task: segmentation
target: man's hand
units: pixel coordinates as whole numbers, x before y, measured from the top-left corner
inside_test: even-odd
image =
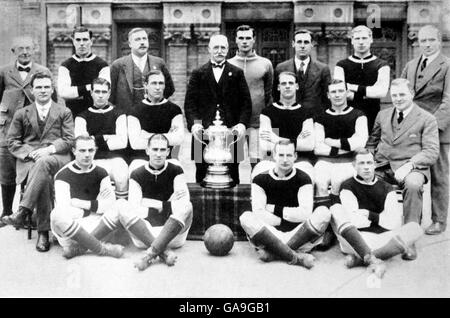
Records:
[[[407,175],[414,169],[413,165],[411,162],[407,162],[398,169],[395,172],[394,176],[397,181],[397,182],[402,183]]]
[[[260,130],[260,138],[263,140],[270,142],[274,144],[278,142],[280,139],[280,137],[276,135],[276,134],[271,131],[265,130]]]
[[[52,148],[50,145],[49,147],[41,148],[34,150],[28,154],[28,157],[35,161],[39,160],[39,159],[50,155],[54,152],[52,152]]]
[[[353,101],[354,99],[354,92],[349,90],[347,92],[347,100]]]
[[[324,143],[331,147],[341,148],[339,147],[341,147],[340,140],[336,139],[329,138],[325,138]]]
[[[202,137],[203,137],[203,133],[202,132],[204,128],[203,125],[199,124],[194,124],[192,127],[191,131],[193,138],[200,142],[203,142]]]
[[[242,138],[245,134],[246,128],[244,127],[246,126],[241,123],[238,124],[232,127],[232,130],[234,130],[238,132],[238,140]]]
[[[187,191],[185,190],[176,190],[178,191],[174,191],[174,192],[171,196],[168,201],[174,201],[179,200],[187,196]]]
[[[71,206],[82,209],[89,210],[90,208],[90,201],[82,200],[75,198],[73,198],[70,200]]]
[[[109,188],[105,188],[101,190],[97,197],[98,200],[106,200],[112,196],[113,194],[112,190]]]
[[[308,130],[305,130],[301,132],[299,136],[301,139],[305,139],[306,138],[312,134],[312,132]]]
[[[362,228],[369,227],[371,223],[372,222],[368,219],[369,213],[370,212],[366,209],[359,209],[355,211],[354,211],[350,214],[351,222],[354,225],[358,228]]]

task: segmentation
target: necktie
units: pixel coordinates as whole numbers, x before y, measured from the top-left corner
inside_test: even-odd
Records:
[[[212,63],[212,67],[215,68],[223,68],[223,67],[225,63],[220,64]]]
[[[32,67],[24,67],[18,66],[18,71],[21,72],[30,72],[31,68]]]
[[[399,125],[403,120],[404,118],[403,113],[401,110],[398,115],[398,119],[397,120]]]
[[[304,75],[304,69],[305,63],[302,61],[300,64],[299,73],[300,71],[301,75]]]
[[[420,69],[420,72],[424,72],[422,71],[426,68],[427,62],[427,58],[426,58],[422,61]]]

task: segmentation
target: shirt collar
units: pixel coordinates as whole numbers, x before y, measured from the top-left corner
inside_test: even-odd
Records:
[[[91,53],[89,55],[83,58],[75,54],[72,56],[77,62],[81,62],[86,61],[84,62],[92,61],[96,56],[95,54]]]
[[[17,61],[16,62],[16,67],[19,68],[17,67],[22,67],[24,68],[29,67],[31,68],[32,67],[32,63],[31,60],[28,64],[24,65],[20,63]]]
[[[225,59],[220,63],[218,63],[211,60],[211,62],[210,60],[211,64],[219,65],[223,65],[226,61]]]
[[[374,179],[372,181],[368,182],[367,182],[360,176],[355,173],[354,178],[356,181],[362,184],[370,185],[374,185],[378,180],[376,176],[374,176]]]
[[[300,69],[300,65],[302,61],[304,64],[304,70],[306,70],[309,64],[311,59],[309,55],[305,60],[301,60],[295,56],[294,59],[297,71]]]
[[[138,56],[132,53],[131,55],[133,60],[137,65],[142,65],[140,64],[146,63],[147,59],[147,54],[146,54],[141,57]]]
[[[146,99],[145,98],[142,102],[147,105],[151,106],[160,105],[166,103],[168,100],[165,98],[162,99],[162,100],[157,103],[152,103],[148,100]]]
[[[413,107],[413,104],[411,104],[411,106],[407,108],[408,109],[402,111],[403,113],[403,118],[407,118],[406,117],[411,111]],[[399,112],[396,108],[396,113],[397,117],[399,116]]]
[[[38,104],[37,102],[35,103],[37,108],[39,111],[43,109],[48,110],[51,106],[51,99],[49,102],[43,105]]]
[[[422,63],[425,58],[427,58],[427,65],[429,65],[433,60],[437,58],[437,57],[440,53],[440,51],[439,51],[435,53],[434,54],[427,57],[423,55],[422,56],[420,61],[420,65]]]

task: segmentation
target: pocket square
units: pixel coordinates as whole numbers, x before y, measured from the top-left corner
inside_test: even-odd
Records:
[[[419,137],[415,134],[411,134],[410,133],[409,138],[414,138]]]

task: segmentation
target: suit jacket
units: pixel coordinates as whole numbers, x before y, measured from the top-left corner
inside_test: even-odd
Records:
[[[131,54],[129,54],[114,61],[110,67],[111,81],[111,89],[110,102],[116,106],[118,110],[123,111],[128,114],[132,106],[133,94],[133,62]],[[165,84],[164,97],[167,98],[173,94],[175,90],[173,81],[163,59],[148,54],[148,66],[149,70],[159,69],[164,74],[165,80]]]
[[[16,66],[16,61],[12,64],[1,67],[0,70],[0,147],[7,147],[7,133],[13,117],[16,111],[24,106],[25,101],[30,104],[34,101],[34,97],[31,93],[31,88],[30,81],[32,75],[38,72],[46,72],[50,74],[50,71],[45,67],[33,62],[30,71],[24,81],[22,79]]]
[[[415,91],[414,102],[422,108],[434,115],[438,123],[439,131],[439,138],[441,143],[450,143],[450,59],[440,54],[424,69],[423,82]],[[401,77],[408,79],[415,90],[416,77],[416,73],[419,67],[421,56],[417,57],[407,63],[402,73]]]
[[[327,96],[328,86],[331,81],[331,76],[329,66],[311,58],[304,76],[304,88],[300,87],[297,93],[297,102],[306,108],[311,109],[316,109],[329,108],[330,102]],[[278,87],[279,81],[278,77],[281,72],[286,71],[292,72],[298,75],[298,71],[295,66],[294,57],[277,65],[275,70],[273,88],[273,97],[274,101],[279,101],[279,94]],[[299,84],[299,79],[297,76],[297,81]]]
[[[33,103],[17,111],[14,116],[9,129],[7,137],[8,141],[8,148],[12,155],[17,158],[16,167],[17,174],[16,183],[22,183],[26,177],[34,162],[27,157],[31,151],[51,145],[54,145],[56,152],[52,155],[57,156],[62,156],[64,160],[70,161],[70,151],[74,136],[74,123],[70,109],[58,104],[52,102],[48,115],[46,123],[42,133],[39,128],[38,119],[38,113],[34,102]]]
[[[372,149],[376,148],[375,155],[375,160],[379,163],[389,162],[393,172],[408,161],[412,162],[418,169],[427,169],[436,162],[439,154],[439,146],[438,127],[435,117],[414,104],[410,112],[405,118],[399,131],[396,132],[393,126],[393,121],[397,119],[394,107],[380,111],[377,115],[372,133],[367,143],[367,147]]]

